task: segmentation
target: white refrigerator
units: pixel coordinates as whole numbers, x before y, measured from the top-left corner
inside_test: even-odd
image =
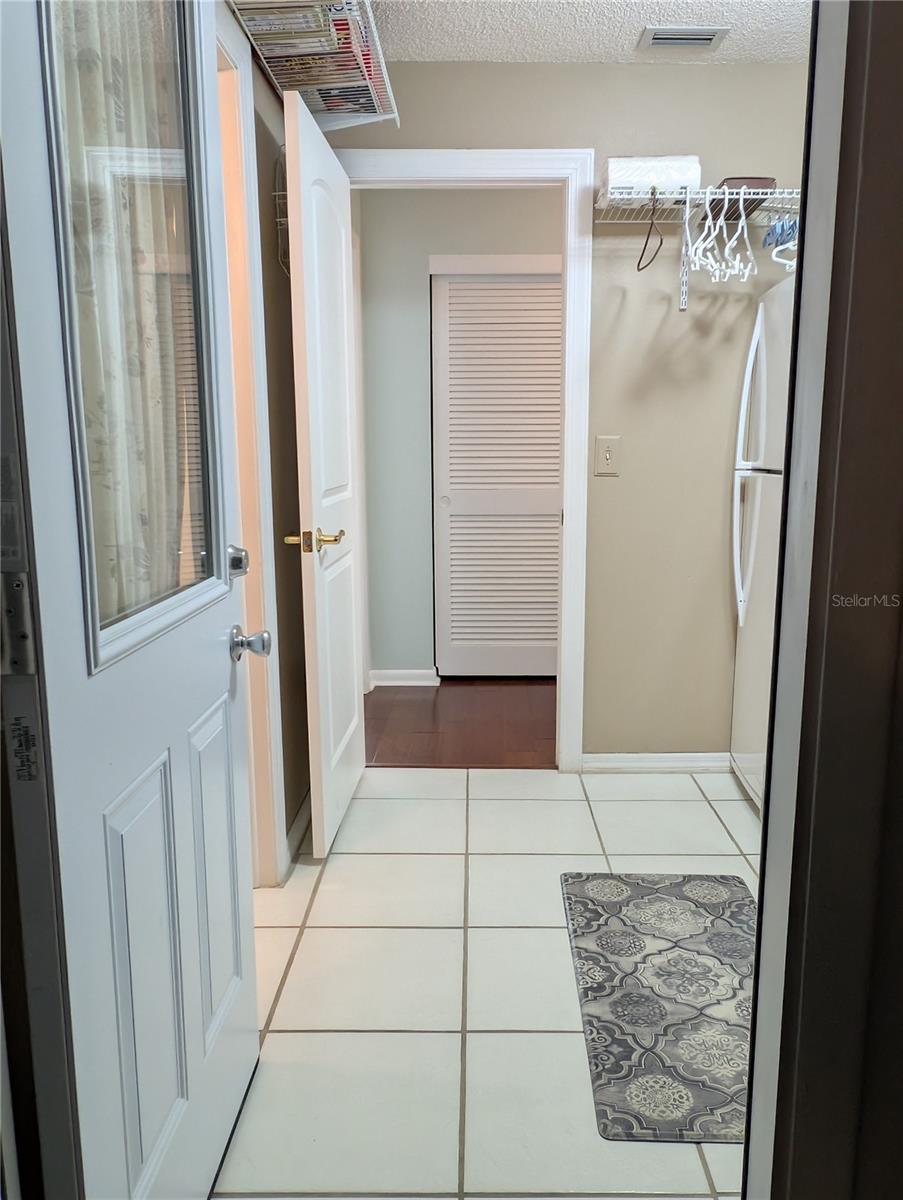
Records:
[[[731,765],[755,803],[761,808],[768,734],[780,536],[794,292],[794,277],[789,277],[762,296],[749,348],[741,398],[732,499],[732,562],[737,624],[731,739]]]

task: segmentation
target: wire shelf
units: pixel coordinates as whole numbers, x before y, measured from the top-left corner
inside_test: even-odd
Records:
[[[232,5],[277,91],[297,90],[323,130],[388,119],[399,120],[369,0],[232,0]]]
[[[797,215],[800,209],[801,189],[726,189],[692,189],[689,194],[691,224],[705,216],[707,196],[714,218],[720,217],[726,201],[728,208],[726,220],[736,220],[742,195],[747,220],[750,225],[766,226],[782,215]],[[687,190],[669,191],[636,193],[629,189],[613,189],[610,193],[600,194],[595,204],[597,224],[648,224],[653,215],[653,197],[655,201],[654,219],[661,224],[680,224],[684,221],[687,199]]]

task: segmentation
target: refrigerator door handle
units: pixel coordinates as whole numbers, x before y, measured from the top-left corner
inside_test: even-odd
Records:
[[[750,594],[756,557],[761,503],[761,489],[757,486],[752,489],[755,494],[751,509],[743,513],[743,480],[756,479],[757,473],[751,470],[739,470],[734,473],[732,531],[732,555],[738,626],[742,627],[745,623],[746,609]],[[746,541],[748,574],[744,579],[743,564],[743,529],[745,522],[749,522]]]
[[[737,470],[751,470],[761,466],[761,457],[764,452],[766,432],[766,377],[767,365],[764,332],[764,305],[760,302],[750,342],[742,387],[736,451],[735,466]],[[756,460],[746,458],[748,433],[752,403],[752,394],[754,381],[758,398],[757,411],[758,428],[756,449],[759,456]]]
[[[738,471],[734,474],[733,487],[732,546],[733,578],[736,601],[738,626],[743,626],[745,617],[745,602],[743,594],[743,588],[741,558],[741,501],[742,477]]]

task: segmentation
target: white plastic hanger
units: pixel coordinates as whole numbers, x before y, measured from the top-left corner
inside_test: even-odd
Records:
[[[732,260],[726,252],[729,239],[729,232],[726,219],[729,204],[729,188],[725,184],[721,212],[715,224],[711,258],[715,265],[712,272],[714,281],[723,282],[728,280],[734,272]],[[719,245],[719,235],[723,240],[723,244]]]
[[[703,262],[702,253],[703,249],[714,230],[714,220],[711,208],[711,201],[713,189],[710,185],[705,190],[705,219],[701,234],[692,245],[690,255],[691,270],[697,271],[708,264]]]
[[[776,244],[771,252],[771,256],[774,261],[783,265],[788,273],[793,272],[796,268],[796,255],[798,248],[798,233],[797,228],[794,224],[794,235],[787,241]],[[781,252],[788,250],[793,251],[794,257],[790,258],[783,256]]]

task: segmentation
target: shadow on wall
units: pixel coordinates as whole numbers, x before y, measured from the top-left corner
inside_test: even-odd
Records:
[[[759,255],[759,274],[746,284],[714,284],[701,273],[691,274],[689,311],[679,311],[679,234],[669,230],[656,263],[641,274],[635,270],[643,231],[626,226],[597,234],[594,251],[591,434],[622,435],[621,476],[589,479],[588,599],[585,752],[720,752],[729,746],[735,634],[730,552],[731,483],[741,384],[759,295],[785,276],[765,252]]]

